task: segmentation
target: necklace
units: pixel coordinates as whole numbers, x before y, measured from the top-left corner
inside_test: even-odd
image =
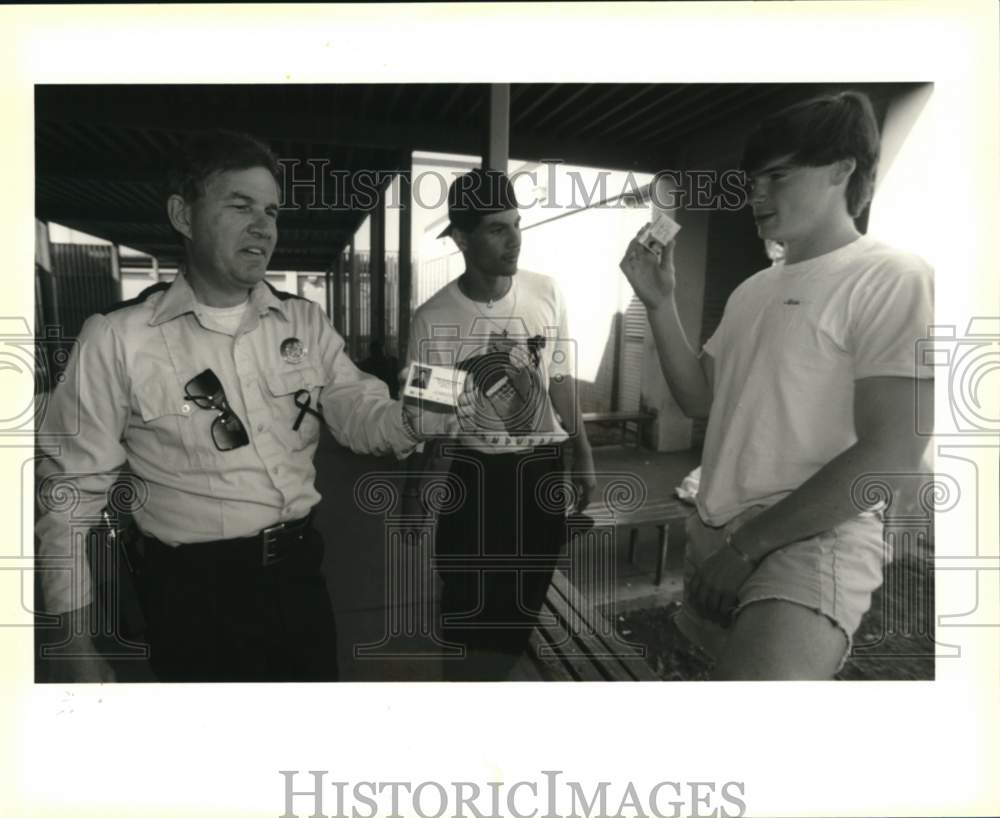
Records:
[[[496,302],[505,298],[513,286],[513,279],[509,277],[507,289],[501,295],[494,297],[489,297],[486,302],[487,309],[492,309]],[[466,297],[478,305],[481,302],[473,298],[469,290],[468,282],[464,274],[459,279],[459,285]]]
[[[505,318],[504,325],[501,327],[495,318],[491,315],[483,311],[479,302],[466,295],[473,304],[480,316],[490,322],[497,331],[499,331],[502,338],[507,338],[509,334],[509,326],[511,321],[516,314],[517,301],[519,293],[515,288],[513,279],[511,279],[510,285],[505,293],[496,300],[500,300],[505,297],[513,290],[514,296],[509,315]],[[487,309],[492,309],[494,303],[494,299],[490,299],[487,303]]]

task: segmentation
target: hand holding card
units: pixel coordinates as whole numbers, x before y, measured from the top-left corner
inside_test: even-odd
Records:
[[[425,365],[413,361],[408,368],[403,387],[403,401],[415,417],[416,432],[422,437],[433,437],[455,434],[458,430],[461,415],[468,414],[470,401],[467,388],[468,372],[450,367]]]
[[[655,310],[672,298],[676,282],[676,278],[673,257],[674,241],[670,241],[658,252],[642,242],[643,230],[631,241],[619,265],[636,294],[647,310]]]
[[[643,227],[638,236],[638,241],[656,256],[659,261],[661,257],[662,249],[674,239],[681,228],[665,211],[654,208],[652,221]]]

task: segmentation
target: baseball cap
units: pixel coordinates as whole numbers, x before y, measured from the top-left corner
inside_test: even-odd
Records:
[[[519,208],[512,183],[505,173],[496,170],[477,168],[456,178],[449,187],[448,202],[448,211],[449,223],[437,238],[449,236],[454,228],[467,231],[475,229],[485,215]]]

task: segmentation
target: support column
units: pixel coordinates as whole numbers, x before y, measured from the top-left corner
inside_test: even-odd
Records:
[[[346,322],[344,312],[344,273],[345,267],[343,249],[339,249],[333,265],[333,289],[331,294],[332,304],[331,320],[337,330],[342,336],[346,337]]]
[[[385,282],[386,276],[385,253],[385,217],[386,193],[384,188],[379,191],[378,201],[375,208],[371,213],[370,229],[371,229],[369,270],[370,292],[370,340],[385,341]],[[358,352],[367,358],[368,350]]]
[[[118,244],[112,243],[110,250],[110,270],[111,276],[114,282],[115,294],[115,300],[119,301],[123,299],[122,288],[121,263]]]
[[[360,277],[356,255],[355,240],[352,235],[349,246],[349,277],[350,281],[349,304],[349,322],[347,342],[347,346],[353,358],[357,352],[356,347],[361,323],[360,318]]]
[[[483,168],[506,172],[509,158],[510,100],[510,84],[491,84],[489,91],[489,97],[486,139],[483,154]]]
[[[398,332],[397,355],[401,365],[405,365],[412,304],[412,153],[408,150],[401,166],[402,170],[399,179],[399,246],[398,269]]]
[[[332,322],[334,321],[333,304],[333,288],[335,272],[334,271],[336,262],[333,259],[328,265],[324,273],[325,289],[325,295],[324,304],[328,318]]]

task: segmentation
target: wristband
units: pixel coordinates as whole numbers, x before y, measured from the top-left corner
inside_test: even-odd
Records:
[[[745,563],[754,567],[758,564],[758,561],[754,559],[734,544],[735,531],[730,531],[725,534],[725,544],[737,554]]]
[[[404,405],[401,409],[402,424],[404,432],[413,442],[418,443],[422,442],[422,438],[417,433],[413,425],[413,423],[409,413]]]

